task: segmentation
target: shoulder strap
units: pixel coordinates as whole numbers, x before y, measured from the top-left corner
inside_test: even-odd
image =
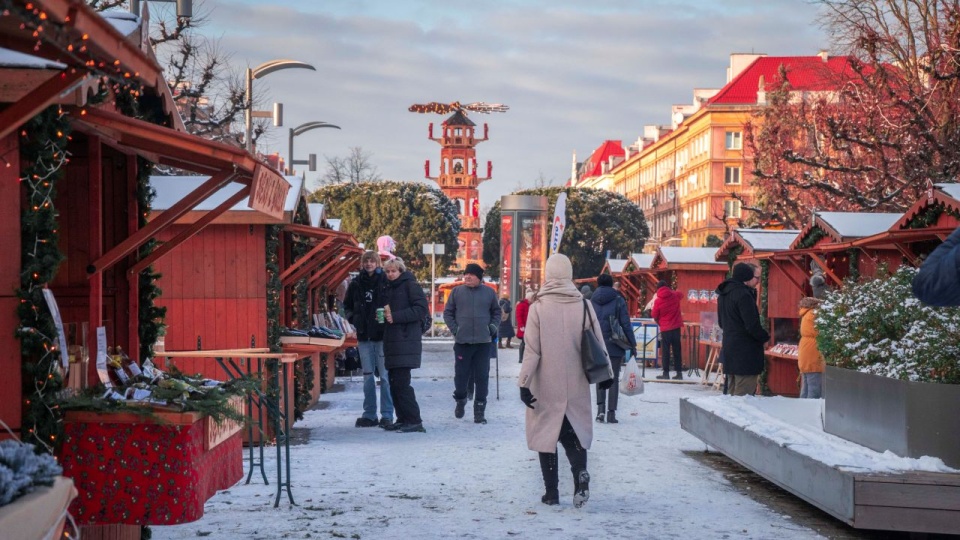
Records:
[[[582,327],[585,331],[586,327],[587,307],[587,300],[582,298],[584,311],[583,312],[583,317],[584,319]],[[591,329],[595,328],[594,327],[593,325],[593,321],[591,318]]]

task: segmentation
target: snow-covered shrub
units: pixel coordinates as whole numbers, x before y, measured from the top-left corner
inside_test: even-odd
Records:
[[[62,469],[49,454],[36,454],[33,445],[19,442],[14,440],[0,441],[0,507],[7,504],[38,486],[49,486],[53,485],[55,477],[62,473]]]
[[[817,343],[827,363],[839,367],[903,380],[960,384],[960,308],[936,308],[923,304],[912,295],[911,283],[918,270],[908,267],[902,267],[892,275],[858,283],[847,282],[840,290],[829,293],[819,310],[815,325],[819,332]]]

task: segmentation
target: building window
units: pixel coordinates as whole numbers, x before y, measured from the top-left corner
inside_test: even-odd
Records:
[[[725,138],[727,150],[742,150],[742,132],[730,132],[728,131]]]
[[[725,217],[741,218],[741,202],[738,200],[725,200],[724,203],[724,213]]]
[[[739,185],[741,182],[740,173],[742,172],[740,167],[727,166],[725,169],[725,174],[724,179],[726,185]]]

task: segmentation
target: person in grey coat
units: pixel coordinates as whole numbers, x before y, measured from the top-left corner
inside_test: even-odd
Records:
[[[467,398],[467,386],[471,373],[475,384],[474,407],[474,423],[486,424],[485,411],[488,390],[491,342],[496,340],[501,317],[501,312],[496,293],[482,283],[483,269],[479,265],[472,263],[466,266],[463,276],[464,284],[456,287],[452,290],[445,305],[443,317],[447,326],[454,335],[455,369],[455,388],[453,396],[456,402],[455,417],[460,418],[464,417]]]

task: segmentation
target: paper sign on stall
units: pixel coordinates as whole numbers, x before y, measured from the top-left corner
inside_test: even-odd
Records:
[[[45,288],[42,290],[45,301],[52,316],[58,333],[58,346],[60,350],[62,366],[65,374],[69,372],[69,363],[68,350],[64,328],[61,316],[55,299],[53,293],[50,289]]]
[[[109,376],[107,368],[107,345],[106,328],[102,326],[97,328],[96,332],[97,338],[97,355],[96,364],[98,376],[101,382],[108,388],[112,388],[112,383]]]

